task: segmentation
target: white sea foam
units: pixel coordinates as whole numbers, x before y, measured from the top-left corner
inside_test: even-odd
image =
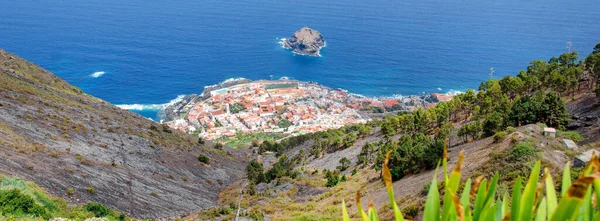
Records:
[[[103,71],[97,71],[99,72],[94,72],[94,73],[90,75],[90,77],[95,78],[101,77],[101,76],[105,74],[105,72]]]
[[[185,96],[186,95],[179,95],[178,97],[165,104],[127,104],[115,105],[118,107],[127,110],[135,110],[139,111],[148,110],[153,110],[157,111],[162,110],[168,106],[172,105],[178,102],[182,101]]]
[[[287,40],[287,38],[280,38],[278,44],[280,44],[281,48],[282,48],[286,49],[285,44],[285,43]]]
[[[439,87],[438,86],[437,90],[440,91],[443,89]]]
[[[464,93],[464,91],[461,91],[452,89],[448,91],[447,94],[454,95],[456,95]]]

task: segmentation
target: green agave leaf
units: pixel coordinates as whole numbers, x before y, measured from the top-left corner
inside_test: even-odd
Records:
[[[345,205],[345,201],[343,199],[342,201],[342,207],[343,221],[350,221],[349,214],[348,216],[347,210]]]
[[[502,218],[498,220],[502,220],[507,214],[510,208],[509,205],[508,197],[507,193],[505,193],[502,200]]]
[[[391,151],[387,151],[386,158],[384,162],[382,173],[383,179],[384,179],[388,194],[389,200],[394,212],[395,219],[398,221],[404,221],[404,219],[395,201],[394,197],[392,181],[392,178],[390,170],[388,166],[389,159],[390,157]]]
[[[480,184],[478,188],[477,193],[475,199],[475,203],[473,211],[473,219],[475,220],[479,220],[484,208],[484,204],[487,197],[486,196],[487,189],[486,188],[487,184],[487,180],[485,178]]]
[[[360,204],[362,196],[361,193],[364,188],[367,185],[363,185],[360,189],[361,190],[357,191],[356,198],[356,202],[358,210],[362,220],[364,221],[368,221],[370,220],[367,214],[363,209],[361,203]]]
[[[520,208],[520,200],[516,200],[514,199],[519,199],[521,198],[521,194],[522,184],[521,177],[518,177],[513,188],[512,197],[512,201],[510,219],[512,221],[517,221],[519,220]]]
[[[503,204],[502,200],[498,199],[495,204],[496,208],[494,221],[495,220],[501,221],[504,216],[503,209],[504,204]]]
[[[554,183],[550,172],[548,168],[545,168],[544,172],[545,176],[544,178],[545,182],[546,194],[546,200],[544,201],[547,201],[545,206],[547,206],[546,213],[548,213],[544,216],[544,220],[546,220],[545,216],[546,217],[550,217],[552,212],[556,209],[557,204],[557,200],[556,191],[554,187]],[[542,200],[543,204],[544,200]],[[538,211],[539,215],[540,211]]]
[[[587,176],[578,178],[568,189],[565,195],[561,199],[558,205],[551,218],[551,221],[560,221],[569,220],[573,217],[577,217],[581,211],[581,207],[584,201],[584,197],[585,197],[591,184],[597,179],[593,177]]]
[[[444,221],[445,221],[449,220],[449,216],[451,216],[450,212],[454,210],[455,210],[453,203],[453,200],[451,196],[451,191],[448,186],[447,188],[446,186],[446,193],[443,198],[442,209],[442,216],[441,220]]]
[[[595,179],[594,182],[594,188],[595,192],[594,190],[596,197],[596,201],[597,211],[599,207],[600,209],[600,179]],[[597,220],[599,219],[594,219]]]
[[[440,217],[439,213],[440,205],[439,198],[439,194],[437,184],[437,168],[435,172],[430,186],[426,201],[423,220],[426,221],[439,221]]]
[[[547,219],[548,208],[547,207],[547,199],[545,198],[543,198],[539,206],[536,217],[535,221],[546,221]]]
[[[486,207],[484,208],[481,213],[481,218],[478,220],[489,220],[491,221],[495,219],[496,213],[496,205],[492,205],[488,207]]]
[[[461,171],[461,166],[464,159],[464,155],[462,151],[459,154],[459,158],[457,162],[456,166],[452,172],[451,173],[449,181],[445,186],[449,188],[451,191],[451,193],[456,194],[456,192],[458,189],[460,183]]]
[[[591,221],[593,216],[592,199],[592,189],[590,185],[587,190],[584,198],[581,210],[582,211],[578,218],[579,219],[583,221]]]
[[[570,164],[571,163],[567,162],[563,170],[562,184],[561,189],[561,196],[564,196],[568,189],[571,185],[570,165]]]
[[[484,205],[484,207],[488,206],[494,201],[495,195],[496,190],[499,177],[500,176],[496,173],[492,179],[490,183],[489,187],[487,190],[486,197],[487,195]]]
[[[470,206],[470,200],[469,200],[471,189],[471,184],[472,182],[470,177],[469,179],[467,179],[466,183],[461,196],[460,201],[462,205],[466,208]]]
[[[523,194],[521,198],[518,220],[532,220],[533,216],[533,212],[535,205],[535,200],[540,170],[540,161],[538,160],[535,165],[531,173],[528,181],[525,187]],[[515,200],[513,198],[513,203]]]
[[[373,205],[372,202],[369,202],[369,207],[368,211],[370,220],[373,221],[379,221],[379,220],[376,210],[375,210]]]

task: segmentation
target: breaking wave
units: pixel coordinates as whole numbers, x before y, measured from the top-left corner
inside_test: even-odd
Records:
[[[464,91],[461,91],[452,89],[448,91],[447,94],[454,95],[456,95],[464,93]]]
[[[162,110],[168,106],[172,105],[178,102],[182,101],[185,96],[186,95],[181,95],[167,103],[163,104],[127,104],[115,105],[118,107],[127,110],[134,110],[139,111],[150,110],[154,110],[159,111],[157,110]]]
[[[280,38],[278,43],[280,44],[282,48],[285,48],[285,40],[286,42],[287,38]]]
[[[101,76],[105,74],[105,73],[104,71],[100,71],[98,72],[94,72],[94,73],[90,75],[90,77],[95,78],[101,77]]]

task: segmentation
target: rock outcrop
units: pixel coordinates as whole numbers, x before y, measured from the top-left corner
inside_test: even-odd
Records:
[[[283,42],[284,47],[291,50],[295,53],[303,55],[313,56],[317,56],[317,57],[321,56],[320,51],[326,44],[323,37],[320,32],[317,31],[308,27],[304,27],[297,31],[288,39]]]

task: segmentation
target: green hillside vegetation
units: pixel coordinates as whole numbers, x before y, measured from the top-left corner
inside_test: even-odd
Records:
[[[380,170],[386,153],[392,150],[389,164],[393,180],[399,179],[406,175],[416,173],[424,169],[431,169],[435,167],[435,163],[441,159],[441,149],[444,139],[448,138],[455,126],[462,125],[458,130],[456,135],[462,138],[462,142],[467,142],[500,133],[509,127],[515,127],[528,124],[543,123],[549,126],[563,129],[569,121],[568,113],[561,96],[572,96],[580,86],[578,81],[587,73],[591,73],[597,82],[600,73],[596,71],[600,56],[600,43],[595,48],[593,53],[586,58],[586,62],[580,61],[577,52],[565,53],[558,57],[553,57],[548,61],[540,60],[532,61],[525,71],[521,71],[515,76],[506,76],[499,80],[495,79],[482,82],[477,91],[471,89],[454,97],[451,101],[439,103],[436,107],[425,110],[418,110],[412,113],[388,117],[380,124],[383,135],[388,141],[375,144],[378,148],[374,169]],[[390,140],[398,134],[403,134],[398,141]],[[576,141],[582,138],[574,136]]]
[[[582,137],[576,132],[563,131],[570,120],[564,100],[571,98],[586,81],[580,80],[590,76],[597,82],[599,76],[595,66],[589,66],[595,62],[600,64],[600,43],[584,62],[579,59],[577,52],[566,53],[547,61],[541,60],[532,61],[527,68],[516,75],[482,82],[477,91],[469,90],[454,97],[451,101],[439,103],[436,107],[425,110],[420,109],[410,113],[401,113],[363,125],[353,125],[334,130],[300,136],[280,142],[264,142],[259,145],[258,153],[269,151],[275,152],[281,158],[272,168],[262,173],[263,169],[256,161],[246,169],[254,172],[254,176],[262,179],[248,177],[252,185],[262,182],[281,179],[288,180],[308,171],[295,171],[300,164],[294,164],[297,158],[290,160],[283,153],[287,150],[303,144],[308,146],[308,156],[319,158],[321,154],[342,150],[351,146],[361,139],[373,134],[373,128],[379,128],[383,141],[365,143],[358,157],[357,167],[362,168],[371,168],[377,171],[384,170],[384,162],[388,167],[390,181],[396,181],[406,176],[435,168],[442,159],[444,144],[462,144],[493,136],[494,143],[500,143],[515,131],[515,127],[531,124],[540,124],[542,129],[547,126],[559,128],[557,136],[581,141]],[[500,193],[510,195],[510,190],[519,185],[518,178],[537,173],[532,166],[539,160],[546,165],[540,152],[528,141],[516,142],[515,137],[509,136],[515,143],[513,147],[501,152],[491,154],[489,164],[477,169],[473,175],[472,179],[488,179],[487,184],[494,182]],[[341,181],[339,171],[324,171],[318,185],[330,187]],[[418,206],[411,210],[412,215],[419,211]],[[586,87],[596,90],[598,84]],[[493,200],[501,199],[488,194]],[[270,176],[266,174],[279,174],[282,176]],[[571,152],[565,150],[566,154],[573,156]],[[315,220],[310,218],[298,220]],[[316,217],[327,217],[321,214]],[[441,185],[440,190],[446,188]],[[273,173],[274,169],[280,172]]]
[[[542,221],[549,220],[553,221],[576,220],[588,221],[595,220],[600,220],[600,162],[596,155],[575,181],[571,180],[569,162],[564,167],[561,184],[561,191],[557,193],[555,185],[548,168],[544,170],[543,176],[540,180],[540,161],[536,161],[526,182],[519,175],[516,179],[511,194],[497,195],[499,183],[498,173],[488,180],[480,176],[474,180],[470,178],[465,182],[461,182],[461,166],[463,159],[462,152],[455,168],[452,172],[447,171],[447,159],[443,158],[443,195],[438,190],[437,176],[433,177],[428,192],[423,215],[423,220],[433,221],[440,220],[496,220],[527,221],[531,220]],[[395,201],[392,185],[392,175],[387,165],[390,158],[391,150],[388,154],[383,165],[382,177],[387,189],[391,207],[396,221],[402,221],[406,219]],[[361,204],[361,191],[357,191],[356,203],[358,216],[364,221],[375,221],[379,219],[376,211],[371,205],[366,213]],[[525,152],[531,152],[526,145],[512,149],[511,156],[517,157]],[[344,201],[342,203],[342,216],[344,221],[349,221],[350,217]],[[408,221],[413,217],[406,217]]]
[[[66,201],[61,199],[48,196],[45,191],[35,184],[31,182],[26,182],[20,179],[0,175],[0,220],[39,220],[39,218],[47,219],[57,217],[61,217],[76,220],[83,220],[88,218],[99,217],[107,218],[112,221],[116,221],[125,220],[125,215],[110,209],[101,204],[90,202],[81,206],[68,206]]]

